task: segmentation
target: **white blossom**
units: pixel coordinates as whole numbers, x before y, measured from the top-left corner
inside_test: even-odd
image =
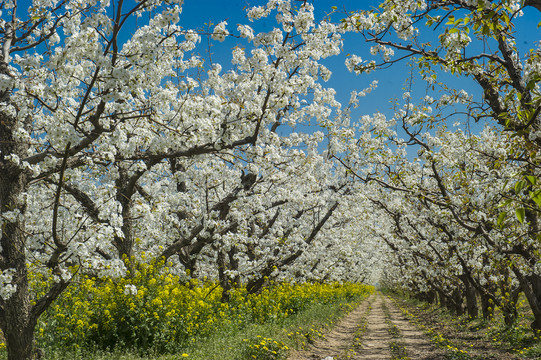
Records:
[[[220,41],[224,41],[226,36],[230,34],[229,33],[226,28],[227,23],[226,21],[222,21],[215,26],[212,35],[212,39]]]

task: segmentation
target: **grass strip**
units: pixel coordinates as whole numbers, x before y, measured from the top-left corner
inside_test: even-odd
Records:
[[[411,360],[408,356],[405,344],[402,340],[402,335],[399,328],[392,322],[391,316],[385,300],[384,299],[382,303],[382,307],[386,320],[387,326],[387,330],[392,339],[392,340],[389,344],[391,355],[391,360]]]
[[[353,349],[358,350],[362,349],[363,339],[363,338],[366,333],[368,325],[368,317],[372,309],[372,308],[371,304],[369,304],[365,313],[364,314],[362,319],[354,334],[354,339],[353,346],[352,344]]]
[[[356,356],[358,351],[363,348],[363,338],[366,333],[368,325],[368,317],[372,309],[372,302],[370,301],[367,306],[365,311],[353,335],[353,343],[349,349],[348,349],[342,354],[337,357],[336,360],[340,360],[349,359]]]
[[[421,322],[418,316],[406,308],[407,304],[405,301],[401,301],[395,297],[391,297],[391,299],[395,305],[406,317],[426,334],[435,346],[445,351],[445,360],[477,360],[486,359],[483,357],[479,357],[470,353],[470,352],[448,338],[433,328]]]

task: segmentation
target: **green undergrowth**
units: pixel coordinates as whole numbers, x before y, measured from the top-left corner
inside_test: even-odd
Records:
[[[372,304],[370,303],[367,308],[366,312],[364,313],[363,317],[358,326],[354,334],[354,338],[353,349],[356,351],[362,349],[363,343],[363,339],[366,333],[368,326],[368,317],[370,313],[372,310]]]
[[[387,329],[388,333],[392,339],[389,344],[389,348],[391,355],[391,360],[410,360],[407,354],[407,350],[404,342],[402,336],[400,329],[393,323],[389,310],[385,301],[382,301],[382,308],[386,319]]]
[[[222,301],[223,288],[214,281],[187,279],[170,273],[168,264],[158,262],[147,264],[133,264],[131,273],[117,279],[81,276],[57,299],[40,319],[35,330],[36,345],[45,355],[42,360],[79,359],[99,360],[112,359],[206,359],[247,359],[276,360],[285,359],[290,348],[303,348],[317,340],[335,321],[374,291],[373,286],[351,283],[306,283],[271,282],[258,294],[249,294],[243,286],[230,291],[229,301]],[[38,298],[52,281],[42,275],[32,277],[33,290]],[[0,360],[6,359],[6,346],[0,346]]]
[[[407,317],[425,331],[435,345],[443,349],[447,352],[446,358],[451,360],[460,359],[486,359],[488,355],[495,359],[541,359],[541,336],[533,332],[529,325],[533,319],[527,306],[522,299],[518,305],[518,319],[512,326],[506,325],[500,311],[496,307],[493,319],[484,319],[480,317],[472,319],[466,315],[458,316],[442,307],[402,296],[394,296],[395,303]],[[486,349],[480,354],[478,349]]]
[[[258,324],[252,324],[243,328],[231,326],[209,336],[198,339],[185,347],[182,353],[166,355],[162,355],[150,353],[144,356],[138,355],[136,351],[128,349],[117,349],[113,351],[97,351],[92,354],[86,351],[73,351],[69,354],[59,351],[47,352],[46,360],[62,360],[66,359],[81,360],[147,360],[151,359],[162,360],[194,359],[203,360],[242,360],[247,359],[276,360],[285,359],[291,349],[302,349],[321,337],[342,317],[357,306],[362,299],[347,303],[339,302],[327,304],[316,304],[303,311],[281,320]]]
[[[363,349],[363,339],[366,333],[368,325],[368,316],[372,310],[372,306],[373,296],[372,300],[368,299],[365,305],[366,309],[357,325],[353,335],[353,342],[349,348],[343,353],[334,358],[337,360],[345,360],[355,358],[358,356],[357,352]]]

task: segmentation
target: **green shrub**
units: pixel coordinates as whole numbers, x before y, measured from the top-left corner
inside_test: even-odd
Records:
[[[372,291],[372,287],[358,284],[282,283],[272,284],[259,294],[248,295],[244,287],[231,291],[231,302],[221,303],[222,289],[216,282],[192,279],[187,281],[176,275],[172,275],[166,265],[160,262],[148,264],[142,263],[132,265],[132,272],[121,278],[98,278],[81,275],[48,310],[38,323],[36,337],[39,345],[49,349],[64,349],[109,350],[123,348],[142,353],[179,353],[193,342],[226,328],[242,328],[252,324],[261,324],[281,320],[306,309],[314,303],[330,303],[362,296]],[[35,293],[42,292],[49,280],[36,276],[33,282]],[[281,353],[273,347],[269,354]]]

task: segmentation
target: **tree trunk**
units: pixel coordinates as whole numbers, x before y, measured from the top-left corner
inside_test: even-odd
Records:
[[[468,276],[464,275],[461,279],[465,287],[464,293],[466,300],[466,310],[468,315],[470,319],[474,319],[478,317],[479,312],[475,287],[472,284]]]
[[[425,293],[425,301],[429,303],[430,304],[435,304],[435,303],[437,300],[437,293],[433,290],[429,290],[429,291]]]
[[[231,284],[228,277],[225,272],[227,270],[226,257],[226,253],[221,249],[217,249],[217,258],[219,278],[220,283],[222,287],[222,293],[221,302],[227,303],[230,299]]]
[[[119,177],[116,181],[117,191],[117,201],[121,204],[122,224],[122,236],[115,236],[113,243],[117,250],[120,259],[126,258],[128,261],[127,265],[129,265],[134,254],[133,251],[135,240],[133,232],[133,219],[132,215],[133,201],[133,197],[135,190],[135,185],[138,178],[134,176],[129,177],[126,170],[121,167],[118,168]]]
[[[455,288],[451,294],[447,296],[447,307],[450,311],[455,312],[456,315],[459,316],[463,315],[464,311],[462,304],[463,302],[462,294],[460,290]]]
[[[520,294],[520,290],[516,290],[510,292],[509,298],[505,298],[502,302],[503,302],[502,307],[502,312],[504,317],[504,321],[507,326],[511,326],[515,324],[518,318],[517,303]]]
[[[15,292],[6,300],[0,299],[0,326],[6,341],[8,360],[27,360],[33,358],[33,333],[35,322],[31,320],[31,309],[26,262],[26,252],[24,214],[27,207],[22,196],[28,189],[28,175],[9,159],[5,157],[15,155],[21,159],[26,156],[29,145],[17,138],[14,134],[21,125],[16,117],[0,112],[0,215],[5,215],[9,212],[19,213],[12,222],[4,220],[0,228],[0,243],[1,247],[0,258],[0,270],[5,271],[10,269],[15,271],[11,283],[16,286]],[[8,68],[9,57],[5,50],[9,48],[12,38],[4,38],[4,52],[0,57],[0,73],[10,76]],[[0,92],[0,101],[5,105],[10,103],[10,89]]]
[[[447,307],[447,297],[440,291],[438,291],[439,306],[440,305],[442,307]]]
[[[187,273],[191,278],[195,277],[195,273],[197,270],[197,257],[190,254],[190,247],[180,249],[177,253],[178,257],[180,263],[184,266]]]
[[[541,279],[538,275],[534,275],[526,276],[514,267],[513,266],[513,270],[517,277],[518,278],[531,309],[534,316],[534,320],[531,324],[532,330],[537,331],[541,330]]]
[[[28,281],[24,245],[24,236],[21,229],[24,227],[23,222],[9,223],[4,229],[2,236],[2,255],[6,261],[2,269],[15,269],[15,273],[13,277],[13,283],[16,287],[15,292],[6,300],[0,302],[2,310],[1,319],[1,326],[6,342],[8,353],[8,360],[25,360],[33,358],[33,331],[35,326],[35,322],[31,321],[30,314],[31,310],[30,297],[28,286]]]
[[[35,358],[36,351],[34,349],[34,334],[33,336],[34,326],[27,326],[20,328],[16,326],[21,325],[27,321],[22,320],[12,323],[4,329],[6,344],[8,352],[8,360],[30,360]],[[12,306],[13,313],[19,313],[18,305]],[[5,307],[9,310],[9,305]],[[7,313],[6,311],[6,315],[9,316]]]
[[[22,195],[28,189],[28,178],[27,174],[5,157],[12,154],[22,157],[26,153],[27,145],[21,143],[14,138],[13,133],[18,126],[18,121],[13,117],[0,114],[0,214],[5,216],[9,212],[19,213],[12,222],[4,220],[0,229],[1,233],[0,242],[1,247],[0,258],[0,269],[4,271],[8,270],[15,271],[11,283],[16,286],[15,292],[6,300],[0,298],[0,326],[6,341],[8,360],[27,360],[33,358],[33,332],[36,322],[30,317],[31,307],[26,262],[26,240],[24,217],[26,207]]]
[[[232,246],[231,250],[228,253],[229,262],[230,266],[230,269],[236,273],[236,274],[232,280],[232,287],[236,288],[240,287],[241,283],[241,278],[238,272],[239,266],[240,264],[238,258],[234,255],[236,255],[238,251],[236,247],[237,246]]]
[[[481,303],[481,307],[483,318],[486,320],[492,319],[494,314],[494,310],[492,304],[491,306],[490,297],[484,292],[486,291],[480,291],[479,294]]]

